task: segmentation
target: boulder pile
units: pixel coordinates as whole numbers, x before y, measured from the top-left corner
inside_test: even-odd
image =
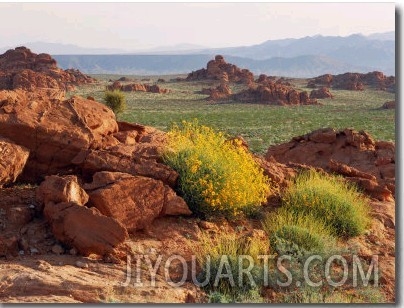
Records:
[[[12,183],[18,179],[28,183],[40,184],[36,193],[36,209],[44,214],[50,225],[55,238],[68,247],[73,248],[84,255],[92,253],[103,255],[110,253],[127,238],[129,232],[140,230],[151,223],[155,218],[166,215],[187,215],[191,214],[185,201],[174,192],[173,188],[176,184],[178,174],[162,162],[162,151],[165,141],[165,133],[156,129],[136,124],[116,121],[114,113],[105,106],[93,100],[76,97],[66,100],[51,99],[21,90],[9,91],[0,91],[0,152],[2,156],[0,167],[0,185]]]
[[[191,72],[186,79],[187,81],[198,80],[222,80],[224,75],[226,73],[228,82],[234,82],[238,83],[249,84],[253,82],[254,78],[253,73],[246,69],[241,69],[235,65],[226,62],[223,56],[219,55],[216,55],[214,60],[209,61],[207,64],[207,69],[203,68],[199,70]]]
[[[16,47],[18,48],[8,50],[4,54],[0,55],[0,90],[8,90],[21,89],[30,91],[34,91],[38,89],[47,89],[56,92],[73,90],[75,86],[83,84],[94,83],[95,79],[83,74],[78,70],[73,69],[63,70],[58,68],[56,60],[46,53],[36,54],[26,47]]]

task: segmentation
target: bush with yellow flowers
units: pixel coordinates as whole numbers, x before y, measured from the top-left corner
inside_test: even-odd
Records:
[[[266,200],[270,190],[269,181],[251,154],[242,147],[238,139],[229,141],[224,134],[206,126],[200,125],[196,120],[191,122],[184,121],[180,124],[174,124],[168,134],[168,144],[164,156],[165,162],[179,173],[179,191],[190,207],[192,211],[198,214],[208,214],[221,213],[235,215],[245,210],[249,210],[260,205]]]

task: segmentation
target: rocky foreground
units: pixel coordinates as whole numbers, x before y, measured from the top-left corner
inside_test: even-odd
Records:
[[[223,220],[210,223],[187,217],[191,213],[183,199],[174,192],[178,174],[163,163],[161,155],[165,144],[165,133],[150,127],[117,121],[111,110],[97,102],[79,97],[63,100],[54,99],[21,90],[11,91],[0,91],[0,183],[5,187],[0,190],[0,253],[1,263],[0,298],[1,302],[88,302],[111,301],[150,302],[190,302],[203,300],[203,293],[189,281],[176,290],[167,284],[162,264],[157,276],[158,289],[148,286],[126,288],[122,286],[127,268],[128,256],[135,258],[137,254],[158,255],[180,254],[190,263],[193,244],[197,243],[198,233],[205,229],[211,232],[233,232],[242,223],[246,231],[255,236],[262,236],[263,232],[259,224],[247,221],[232,223]],[[351,240],[348,245],[357,247],[360,256],[366,258],[378,253],[383,289],[389,301],[394,301],[395,273],[394,269],[395,211],[395,148],[394,143],[376,142],[368,134],[348,129],[340,132],[325,128],[294,139],[288,143],[271,147],[265,158],[256,157],[276,188],[285,187],[299,170],[314,167],[341,174],[359,185],[372,197],[372,214],[374,218],[372,228],[367,234]],[[276,205],[276,198],[270,198],[267,207]],[[180,275],[181,267],[174,267],[174,274]],[[25,184],[12,185],[16,182]]]
[[[197,302],[207,301],[204,292],[192,283],[192,276],[199,272],[198,266],[192,267],[192,257],[201,231],[215,234],[239,232],[241,225],[244,233],[252,238],[266,238],[259,221],[243,219],[228,221],[222,218],[209,222],[193,217],[186,203],[175,191],[179,174],[163,163],[162,155],[166,142],[166,134],[154,128],[138,124],[117,121],[113,112],[101,103],[80,97],[64,98],[66,91],[76,84],[94,82],[77,71],[61,71],[49,55],[36,55],[21,47],[0,55],[0,104],[0,302]],[[274,191],[282,191],[301,169],[315,168],[342,175],[362,188],[372,198],[371,205],[372,225],[367,233],[346,243],[347,247],[355,248],[359,256],[369,260],[375,253],[379,256],[380,282],[387,301],[395,301],[395,143],[373,140],[369,134],[348,129],[340,131],[322,129],[294,139],[287,143],[270,147],[265,157],[255,157],[270,179]],[[204,70],[192,73],[188,79],[217,78],[222,81],[222,87],[208,93],[217,96],[216,90],[231,94],[225,85],[227,81],[251,82],[250,74],[225,63],[223,58],[217,58]],[[275,81],[267,76],[260,76],[261,86],[246,91],[262,90],[262,95],[274,101],[285,98],[288,103],[310,102],[308,94],[293,92],[284,81]],[[166,260],[173,255],[181,255],[189,270],[184,273],[183,263],[171,262],[168,276],[163,262],[156,266],[154,280],[148,268],[161,257]],[[269,197],[262,210],[269,211],[280,205],[277,194]],[[166,282],[185,276],[185,283],[177,288]],[[276,301],[276,294],[270,289],[266,289],[267,299]],[[136,280],[136,269],[143,275],[141,281]],[[225,68],[227,76],[219,70]]]

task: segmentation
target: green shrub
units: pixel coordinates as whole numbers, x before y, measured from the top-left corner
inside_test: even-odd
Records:
[[[165,155],[165,162],[179,173],[179,191],[189,205],[192,211],[201,214],[213,214],[218,212],[230,215],[236,215],[245,210],[260,206],[266,199],[269,194],[269,181],[251,154],[243,148],[238,139],[231,141],[227,140],[223,133],[217,132],[211,128],[198,125],[196,120],[192,122],[183,121],[180,125],[174,125],[168,133],[168,145]]]
[[[348,183],[341,177],[333,176],[312,171],[306,171],[297,176],[294,184],[289,186],[283,197],[283,203],[287,210],[296,213],[293,215],[309,215],[322,222],[329,227],[333,235],[341,237],[349,237],[356,236],[363,233],[369,222],[368,205],[368,200],[358,191],[356,187]]]
[[[268,235],[271,249],[279,255],[283,255],[287,254],[299,258],[303,257],[309,253],[316,253],[321,254],[329,251],[336,245],[336,240],[330,233],[330,229],[325,226],[321,221],[315,219],[313,216],[295,212],[284,207],[273,213],[268,215],[263,222],[264,229]]]
[[[205,291],[211,294],[209,301],[214,302],[243,302],[247,301],[262,302],[259,291],[264,282],[264,272],[263,261],[257,256],[267,254],[267,245],[264,241],[254,240],[248,237],[239,235],[226,233],[218,234],[212,239],[208,233],[202,233],[199,239],[199,243],[195,247],[195,251],[198,263],[201,265],[202,269],[198,276],[198,281],[202,283],[206,280],[209,282],[204,286]],[[244,270],[249,266],[249,260],[241,259],[243,262],[240,261],[239,256],[250,256],[253,266],[250,272],[253,278],[253,283],[244,272],[242,278],[243,283],[239,284],[240,264]],[[215,281],[218,274],[229,274],[224,266],[219,273],[223,255],[230,265],[230,274],[233,279],[234,285],[226,276],[217,280],[215,286]],[[207,256],[211,257],[209,263]]]
[[[112,109],[115,114],[118,114],[126,110],[126,99],[124,93],[118,90],[113,90],[115,91],[105,91],[104,96],[104,101],[107,106]]]

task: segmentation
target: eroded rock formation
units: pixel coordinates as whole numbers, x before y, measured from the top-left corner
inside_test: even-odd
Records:
[[[90,83],[95,83],[94,79],[82,73],[78,70],[73,69],[63,70],[58,68],[56,60],[52,58],[49,54],[36,54],[26,47],[16,47],[18,48],[8,50],[4,54],[0,55],[0,90],[9,90],[20,89],[32,91],[39,89],[48,89],[54,92],[71,90],[78,85]]]
[[[395,92],[395,76],[386,76],[381,72],[375,71],[364,74],[360,73],[347,73],[336,75],[327,74],[316,77],[309,80],[307,86],[310,87],[315,88],[319,86],[323,86],[329,88],[348,90],[360,91],[365,89],[369,87],[374,89]]]
[[[253,73],[246,69],[241,69],[235,65],[226,62],[223,56],[219,55],[216,55],[214,60],[208,61],[206,70],[205,68],[192,72],[187,76],[186,80],[190,81],[193,80],[204,80],[208,79],[215,80],[222,80],[225,73],[227,76],[227,80],[230,82],[249,84],[253,82],[254,78]]]
[[[362,131],[360,132],[350,129],[339,131],[330,128],[317,130],[305,135],[293,138],[290,142],[270,147],[267,152],[266,159],[269,160],[273,158],[282,163],[289,164],[301,164],[321,168],[329,172],[333,172],[344,176],[351,181],[356,183],[369,194],[375,198],[381,200],[394,200],[395,190],[395,144],[391,142],[381,141],[374,141],[372,137],[367,133]]]

